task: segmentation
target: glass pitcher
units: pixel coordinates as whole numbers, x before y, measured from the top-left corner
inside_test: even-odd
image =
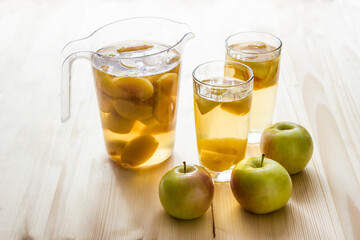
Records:
[[[66,122],[70,117],[71,66],[74,59],[85,58],[89,60],[92,66],[98,103],[106,149],[111,159],[120,165],[133,168],[157,164],[167,159],[171,156],[174,144],[177,108],[177,98],[180,75],[181,55],[184,44],[190,39],[194,37],[187,24],[182,23],[163,18],[151,17],[140,17],[117,21],[106,25],[97,30],[88,37],[68,43],[61,52],[62,69],[61,114],[62,122]]]

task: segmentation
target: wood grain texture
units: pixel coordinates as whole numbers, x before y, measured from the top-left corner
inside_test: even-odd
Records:
[[[0,54],[0,113],[0,239],[213,239],[213,220],[217,239],[360,239],[360,129],[360,2],[353,0],[281,1],[220,0],[178,1],[153,0],[119,1],[110,0],[100,1],[91,0],[71,1],[20,0],[16,1],[2,0],[0,4],[0,31],[1,35]],[[289,203],[281,210],[261,216],[251,214],[243,210],[232,195],[229,184],[216,184],[213,205],[213,218],[210,209],[201,218],[191,221],[178,221],[168,216],[162,208],[158,199],[158,183],[167,170],[183,161],[197,163],[192,96],[192,70],[199,64],[205,61],[224,58],[224,40],[231,33],[254,30],[270,32],[280,37],[283,41],[280,79],[274,121],[287,120],[299,123],[308,129],[313,137],[315,149],[312,159],[304,171],[292,177],[293,193]],[[74,65],[74,73],[72,119],[66,124],[60,124],[60,82],[59,57],[62,47],[69,41],[86,36],[102,25],[121,18],[150,15],[166,17],[189,23],[197,37],[187,45],[184,53],[176,141],[173,157],[159,166],[134,171],[120,168],[109,160],[105,152],[89,63],[78,60]],[[259,155],[258,145],[248,146],[248,156]]]

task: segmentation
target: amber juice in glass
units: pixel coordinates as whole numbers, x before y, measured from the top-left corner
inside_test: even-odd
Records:
[[[145,41],[131,42],[122,42],[101,48],[97,52],[102,55],[92,57],[92,63],[99,108],[107,152],[114,161],[123,166],[133,167],[154,165],[165,160],[171,156],[174,139],[175,122],[180,62],[180,54],[174,49],[166,50],[170,47],[160,43]],[[150,56],[149,58],[143,56]]]
[[[259,142],[263,130],[271,124],[275,105],[279,73],[279,65],[282,42],[274,36],[269,34],[256,32],[245,32],[232,35],[226,41],[226,59],[243,63],[250,67],[254,73],[254,80],[252,106],[250,116],[249,143],[255,143]]]
[[[210,173],[215,181],[222,182],[229,181],[231,172],[234,165],[245,157],[247,143],[249,123],[249,114],[251,106],[253,77],[251,69],[244,65],[235,62],[219,61],[216,61],[203,64],[196,68],[193,74],[194,80],[194,104],[195,122],[198,152],[200,162]]]

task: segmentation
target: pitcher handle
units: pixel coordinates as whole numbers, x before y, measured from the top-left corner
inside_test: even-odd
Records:
[[[91,61],[91,52],[83,51],[79,52],[77,52],[73,53],[66,57],[62,64],[61,85],[61,122],[65,122],[70,118],[71,98],[71,78],[72,78],[71,74],[72,70],[71,68],[74,61],[80,58],[83,58],[88,60]]]

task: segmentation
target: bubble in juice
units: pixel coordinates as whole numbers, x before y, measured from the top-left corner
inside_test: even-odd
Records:
[[[92,60],[93,70],[103,131],[107,152],[113,160],[121,165],[132,167],[147,166],[159,163],[169,158],[172,153],[176,120],[176,111],[180,61],[180,54],[174,49],[168,50],[169,46],[158,43],[146,41],[133,41],[129,42],[122,42],[105,47],[98,50],[99,55],[95,55]]]

